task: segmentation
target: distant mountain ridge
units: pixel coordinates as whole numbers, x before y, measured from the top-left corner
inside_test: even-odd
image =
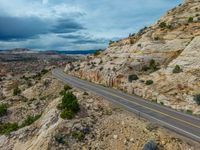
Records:
[[[74,55],[86,55],[95,53],[97,51],[101,51],[99,50],[65,50],[61,51],[57,50],[51,50],[39,51],[35,51],[30,49],[24,48],[16,48],[14,49],[4,50],[0,50],[0,53],[18,54],[27,53],[35,53],[50,54],[59,54]]]

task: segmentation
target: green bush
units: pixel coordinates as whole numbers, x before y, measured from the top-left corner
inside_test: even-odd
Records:
[[[73,88],[68,85],[66,83],[64,86],[64,90],[67,91],[72,89]]]
[[[4,116],[5,114],[6,116],[7,110],[7,105],[5,104],[0,104],[0,117]]]
[[[168,25],[164,22],[161,22],[159,25],[160,28],[166,28],[167,26]]]
[[[188,23],[192,23],[193,21],[193,17],[189,17],[188,19]]]
[[[142,68],[142,71],[146,71],[150,70],[152,72],[157,71],[159,68],[159,63],[155,63],[157,62],[153,59],[151,59],[148,66],[146,65],[145,64]]]
[[[60,116],[62,119],[67,119],[65,118],[69,119],[73,119],[75,115],[73,111],[72,113],[72,111],[65,108],[61,113]]]
[[[138,80],[139,79],[137,75],[135,74],[131,75],[128,76],[128,81],[131,82],[135,80]]]
[[[41,117],[41,115],[31,116],[29,115],[22,123],[20,127],[20,128],[31,125],[31,124],[37,120]]]
[[[178,73],[182,72],[182,70],[179,65],[176,65],[174,69],[173,68],[173,73]]]
[[[153,82],[152,80],[147,80],[146,83],[146,85],[150,85],[154,83]]]
[[[199,106],[200,104],[200,94],[194,96],[194,100]]]
[[[10,132],[15,131],[19,128],[17,123],[7,123],[3,124],[0,124],[0,134],[9,134]]]
[[[60,115],[61,118],[66,119],[64,118],[71,119],[75,116],[75,115],[80,109],[76,96],[72,94],[74,93],[70,92],[65,93],[67,92],[65,92],[62,99],[62,103],[60,104],[59,104],[58,108],[62,110],[61,114]]]
[[[153,71],[159,70],[158,69],[158,65],[154,59],[151,59],[149,64],[149,68]]]
[[[61,102],[62,108],[66,109],[65,108],[69,110],[72,110],[74,112],[78,112],[80,108],[79,109],[79,105],[76,97],[75,94],[74,96],[72,92],[69,92],[65,93],[62,99],[62,104]]]
[[[21,93],[21,89],[20,91],[19,87],[15,87],[17,88],[14,88],[13,93],[14,96],[19,95]]]
[[[73,131],[72,133],[72,137],[77,140],[80,141],[82,141],[83,140],[85,136],[83,132],[79,131]]]

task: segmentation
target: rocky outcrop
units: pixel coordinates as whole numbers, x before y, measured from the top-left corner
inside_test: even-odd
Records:
[[[193,99],[195,95],[200,93],[199,75],[200,73],[199,67],[200,67],[199,61],[200,51],[199,47],[200,27],[200,9],[198,0],[187,0],[182,4],[171,10],[153,25],[147,28],[140,30],[137,34],[131,35],[127,38],[114,42],[103,52],[100,55],[91,57],[85,61],[68,65],[65,69],[66,72],[90,81],[123,90],[132,94],[136,94],[174,108],[181,110],[192,110],[194,114],[200,114],[200,107],[195,103]],[[136,73],[139,77],[139,80],[130,82],[128,81],[128,77]],[[176,74],[172,72],[176,65],[177,65],[181,68],[182,72]],[[150,85],[144,83],[148,80],[153,80],[154,84]]]

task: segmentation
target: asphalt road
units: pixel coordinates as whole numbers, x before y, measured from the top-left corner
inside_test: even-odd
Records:
[[[53,76],[66,83],[70,85],[85,91],[89,91],[95,93],[95,94],[105,98],[107,100],[120,106],[129,111],[134,113],[139,116],[159,124],[162,126],[191,139],[200,143],[200,118],[195,117],[181,112],[176,111],[167,107],[154,103],[148,101],[142,98],[124,93],[118,90],[112,89],[80,79],[66,74],[60,69],[54,69],[52,72]]]

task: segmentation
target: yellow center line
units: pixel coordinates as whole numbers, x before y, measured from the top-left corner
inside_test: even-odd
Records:
[[[187,124],[197,128],[200,128],[200,126],[196,125],[184,120],[177,118],[162,112],[158,110],[153,109],[146,106],[144,106],[136,102],[134,102],[130,100],[124,98],[115,94],[108,92],[102,89],[100,89],[100,90],[106,93],[119,98],[129,102],[136,105],[143,107],[154,112],[156,112],[163,115],[173,119]],[[98,88],[93,85],[91,85],[87,84],[91,87],[94,88],[95,87],[98,91],[99,89],[97,89]],[[81,81],[83,80],[79,79],[77,79]]]

